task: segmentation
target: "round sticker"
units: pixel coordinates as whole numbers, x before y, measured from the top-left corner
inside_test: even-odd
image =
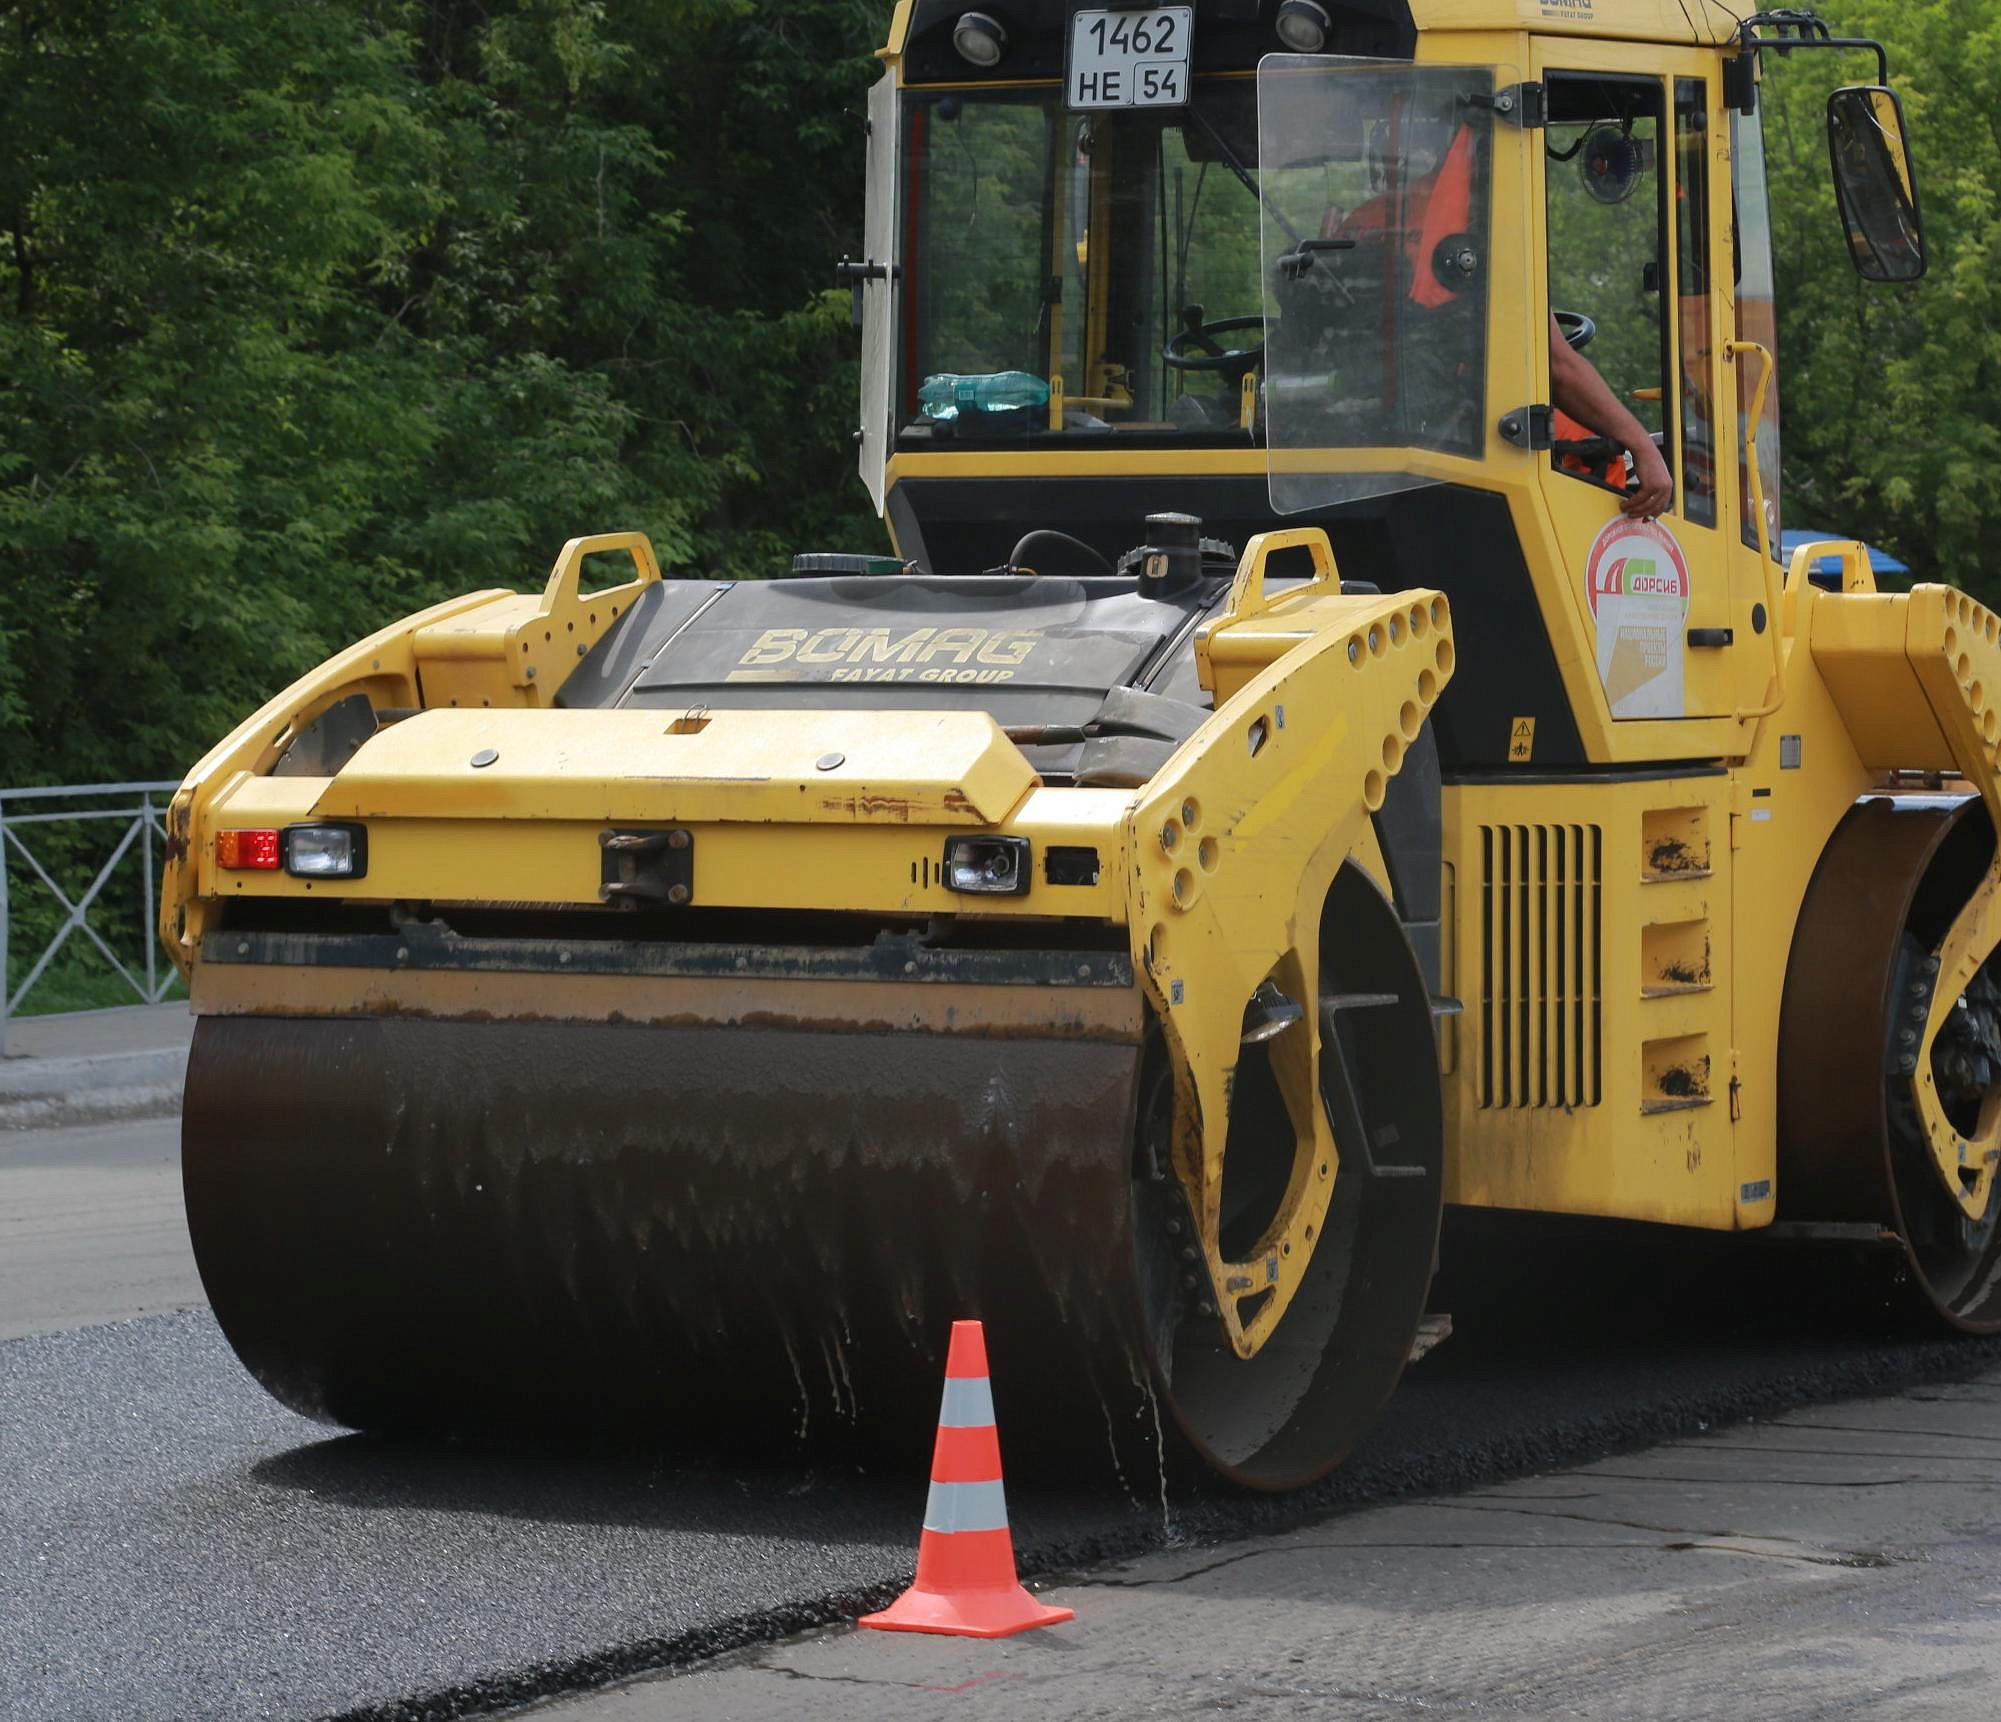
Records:
[[[1690,573],[1684,552],[1670,531],[1656,520],[1638,520],[1617,516],[1602,529],[1593,545],[1587,563],[1588,601],[1595,618],[1605,598],[1631,598],[1674,602],[1679,617],[1686,617],[1690,594]]]
[[[1659,522],[1616,516],[1601,530],[1593,544],[1586,565],[1588,604],[1597,628],[1597,666],[1614,718],[1670,718],[1685,715],[1684,668],[1684,627],[1690,606],[1691,582],[1688,559],[1672,533]]]

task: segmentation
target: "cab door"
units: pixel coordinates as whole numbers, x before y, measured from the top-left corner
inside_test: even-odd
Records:
[[[1660,49],[1566,42],[1549,44],[1550,63],[1541,69],[1549,113],[1538,168],[1547,223],[1546,304],[1609,387],[1654,437],[1675,480],[1674,501],[1658,519],[1644,522],[1621,512],[1624,463],[1592,427],[1556,418],[1553,447],[1543,458],[1541,481],[1566,569],[1582,597],[1594,631],[1595,666],[1611,715],[1620,722],[1727,716],[1742,708],[1754,654],[1769,647],[1741,624],[1733,510],[1721,508],[1720,469],[1735,462],[1716,434],[1722,338],[1713,286],[1715,89],[1695,58]],[[1686,59],[1690,76],[1672,69]]]

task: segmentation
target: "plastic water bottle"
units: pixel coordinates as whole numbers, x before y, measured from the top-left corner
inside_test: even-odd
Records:
[[[924,378],[917,397],[924,415],[936,421],[955,419],[961,411],[992,412],[1047,405],[1051,396],[1047,380],[1019,370],[977,375],[937,374]]]

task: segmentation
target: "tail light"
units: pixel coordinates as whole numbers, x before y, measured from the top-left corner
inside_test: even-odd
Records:
[[[281,866],[281,833],[275,829],[234,829],[217,832],[216,851],[218,865],[224,869],[274,871]]]

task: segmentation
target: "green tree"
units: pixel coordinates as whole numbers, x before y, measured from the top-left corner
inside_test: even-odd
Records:
[[[1992,602],[2000,597],[2001,469],[2001,5],[1994,0],[1845,0],[1837,16],[1843,30],[1880,36],[1891,48],[1892,77],[1911,119],[1932,268],[1926,281],[1906,288],[1863,284],[1848,262],[1829,178],[1824,106],[1829,83],[1873,77],[1866,55],[1845,63],[1819,52],[1768,63],[1766,106],[1784,355],[1787,522],[1854,534],[1894,549],[1921,579],[1949,580]]]
[[[386,616],[476,585],[533,583],[564,536],[617,525],[647,529],[671,565],[696,573],[773,574],[795,548],[881,544],[852,469],[856,348],[826,266],[861,237],[861,113],[887,8],[880,0],[673,0],[618,10],[592,0],[335,0],[276,10],[236,0],[19,0],[0,6],[0,782],[172,774],[272,688]],[[1888,543],[1920,572],[2001,596],[1986,553],[2001,523],[1993,476],[2001,445],[2001,0],[1849,0],[1841,23],[1885,36],[1913,118],[1935,270],[1917,289],[1866,288],[1845,262],[1827,179],[1821,108],[1835,64],[1821,54],[1775,64],[1767,90],[1784,323],[1788,518]]]
[[[275,10],[232,0],[46,0],[0,8],[0,783],[173,774],[269,691],[387,616],[471,586],[532,584],[572,532],[634,525],[651,533],[670,564],[705,574],[769,575],[800,545],[881,542],[852,469],[854,346],[828,264],[860,239],[860,119],[881,9],[862,0],[810,0],[781,9],[707,0],[613,10],[592,0],[342,0]]]

